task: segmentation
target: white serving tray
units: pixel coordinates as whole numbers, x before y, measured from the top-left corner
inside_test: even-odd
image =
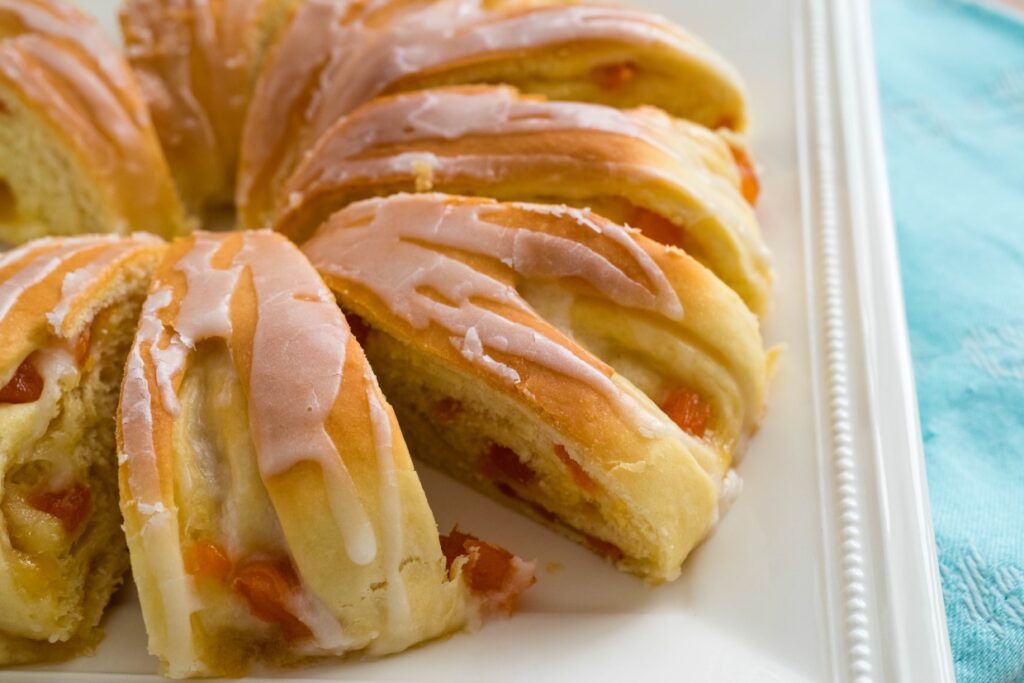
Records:
[[[741,683],[819,681],[950,683],[954,682],[937,570],[881,141],[867,1],[636,0],[699,33],[738,66],[749,87],[753,111],[753,148],[764,169],[760,213],[777,272],[774,309],[765,322],[766,339],[786,347],[772,387],[768,416],[739,470],[745,482],[743,493],[714,534],[692,555],[677,583],[652,589],[616,571],[584,550],[424,467],[420,474],[442,529],[453,523],[539,561],[539,579],[515,618],[382,660],[336,663],[257,676],[295,680],[426,681],[704,681]],[[107,637],[94,656],[61,665],[0,672],[0,681],[157,681],[136,599],[130,588],[117,597],[106,621]],[[117,0],[81,0],[113,33]]]

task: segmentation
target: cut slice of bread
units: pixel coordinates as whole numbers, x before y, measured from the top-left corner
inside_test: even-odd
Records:
[[[356,340],[319,276],[298,249],[277,233],[199,233],[174,243],[156,273],[127,366],[118,420],[121,498],[132,563],[152,651],[170,677],[241,675],[254,663],[288,664],[351,653],[385,655],[472,625],[491,610],[511,610],[519,593],[532,584],[532,566],[501,549],[456,533],[442,543],[397,423]]]
[[[103,635],[98,626],[103,611],[129,564],[118,506],[114,420],[122,370],[152,268],[164,245],[154,238],[88,238],[40,239],[0,258],[0,582],[0,665],[62,659],[91,650]]]
[[[658,244],[588,211],[422,193],[361,201],[333,215],[303,247],[363,336],[364,348],[415,455],[590,546],[622,568],[654,581],[674,580],[687,553],[709,532],[730,492],[730,466],[762,416],[767,366],[756,319],[734,292],[684,252]]]

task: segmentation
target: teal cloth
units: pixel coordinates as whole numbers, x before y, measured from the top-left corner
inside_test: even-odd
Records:
[[[953,0],[877,0],[873,13],[887,155],[927,465],[927,472],[951,644],[959,683],[1024,683],[1024,22],[1010,11]]]

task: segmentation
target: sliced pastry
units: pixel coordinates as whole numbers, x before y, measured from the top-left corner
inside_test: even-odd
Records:
[[[0,666],[65,658],[91,650],[100,639],[99,618],[128,565],[128,556],[120,526],[114,420],[122,370],[150,275],[163,246],[155,237],[89,237],[35,240],[0,257],[0,501]]]
[[[133,571],[143,608],[150,648],[170,677],[242,675],[252,661],[288,665],[308,658],[356,652],[384,655],[461,628],[492,611],[511,611],[520,592],[533,582],[532,566],[501,549],[457,532],[441,541],[391,407],[386,403],[360,347],[330,293],[305,257],[281,235],[268,232],[218,234],[201,232],[172,244],[154,279],[125,372],[118,423],[121,499]]]
[[[246,110],[263,56],[293,0],[127,0],[119,14],[129,62],[135,70],[174,177],[187,205],[194,211],[232,203],[239,140]]]
[[[138,85],[127,64],[102,34],[95,22],[64,0],[6,0],[0,4],[0,242],[20,242],[43,235],[145,231],[168,237],[187,229],[182,208]]]
[[[743,87],[733,68],[705,44],[657,15],[633,8],[587,3],[538,3],[525,0],[461,0],[370,2],[365,5],[313,0],[300,5],[269,54],[252,102],[243,135],[236,201],[244,227],[264,227],[276,192],[306,149],[338,118],[378,95],[442,85],[470,83],[509,83],[524,91],[560,99],[599,102],[622,108],[648,104],[707,126],[743,130],[747,116]]]
[[[768,300],[771,274],[766,250],[751,203],[756,199],[757,182],[745,151],[736,137],[671,117],[650,106],[625,111],[601,105],[552,101],[520,95],[510,87],[466,86],[413,92],[374,100],[333,125],[310,150],[280,192],[274,228],[298,240],[306,239],[329,214],[356,200],[404,191],[427,190],[511,200],[564,203],[591,209],[620,223],[628,223],[659,242],[681,247],[734,288],[755,312],[762,313]]]
[[[732,290],[681,250],[659,244],[590,212],[563,207],[424,194],[365,200],[334,214],[303,248],[347,312],[415,455],[595,549],[621,568],[657,582],[677,578],[682,561],[716,521],[720,504],[736,490],[730,464],[763,413],[767,365],[755,317]]]

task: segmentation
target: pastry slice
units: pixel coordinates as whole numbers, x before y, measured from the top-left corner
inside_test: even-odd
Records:
[[[0,574],[0,666],[66,658],[89,651],[100,640],[99,618],[129,563],[118,507],[114,418],[122,370],[151,271],[163,247],[155,237],[89,237],[36,240],[0,257]]]
[[[521,95],[509,87],[467,86],[422,91],[382,98],[361,107],[329,129],[303,159],[280,193],[274,228],[298,240],[306,239],[331,212],[362,198],[423,189],[508,200],[564,203],[591,209],[618,222],[633,225],[657,241],[683,248],[736,290],[754,311],[762,314],[769,298],[771,274],[767,251],[751,204],[757,197],[757,181],[740,140],[727,132],[716,133],[690,122],[673,119],[651,106],[623,111],[600,105],[551,101]]]
[[[424,194],[365,200],[334,214],[303,247],[351,319],[415,455],[598,551],[621,568],[657,582],[677,578],[682,561],[716,521],[720,504],[735,492],[736,479],[729,466],[762,416],[767,364],[755,318],[734,292],[682,251],[659,244],[592,213],[569,208]]]
[[[218,234],[201,232],[172,244],[154,279],[125,372],[118,422],[121,500],[134,577],[138,587],[152,653],[160,658],[164,673],[172,677],[242,675],[252,663],[293,664],[309,658],[349,653],[388,654],[465,627],[491,611],[511,611],[520,592],[533,582],[533,567],[502,549],[457,533],[441,541],[395,418],[331,294],[304,256],[282,236],[268,232]]]
[[[264,54],[293,0],[127,0],[119,14],[129,62],[135,70],[174,177],[186,203],[195,212],[233,202],[235,170],[239,139],[246,111]]]
[[[269,55],[254,95],[243,136],[236,200],[244,227],[265,227],[276,193],[304,152],[339,118],[378,95],[445,85],[473,83],[510,83],[525,92],[545,95],[554,99],[598,102],[617,107],[656,105],[673,115],[708,126],[744,130],[747,118],[744,88],[735,70],[703,42],[655,14],[638,9],[594,3],[542,3],[494,0],[440,0],[432,2],[374,2],[361,4],[313,1],[301,4]]]
[[[64,0],[5,0],[0,7],[0,241],[18,243],[37,236],[111,232],[121,234],[141,230],[167,236],[184,232],[188,226],[146,107],[130,69],[92,20]]]

